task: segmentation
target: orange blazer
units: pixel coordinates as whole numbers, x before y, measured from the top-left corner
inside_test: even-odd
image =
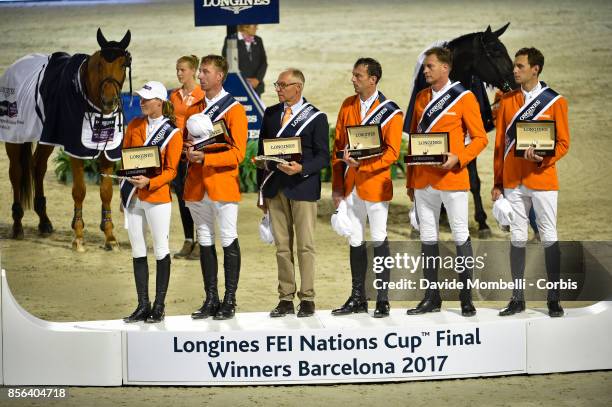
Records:
[[[346,126],[358,125],[361,123],[359,95],[353,95],[344,100],[339,112],[336,127],[335,137],[332,155],[332,186],[334,191],[340,191],[346,198],[356,186],[358,196],[364,200],[372,202],[390,201],[393,196],[393,186],[390,173],[390,167],[399,158],[402,134],[403,116],[401,112],[393,116],[382,129],[383,144],[385,148],[384,153],[380,156],[360,160],[360,165],[356,168],[349,168],[345,175],[345,165],[342,160],[336,158],[336,152],[343,150],[348,143],[346,132]],[[376,108],[380,103],[377,98],[372,105],[366,115]]]
[[[191,93],[191,97],[184,101],[180,93],[180,88],[173,90],[170,95],[170,101],[174,108],[174,112],[176,119],[176,126],[183,131],[183,135],[186,135],[185,128],[187,119],[193,114],[201,112],[203,109],[205,93],[198,84]]]
[[[137,190],[137,195],[140,200],[152,203],[167,203],[171,202],[170,183],[176,176],[183,143],[181,130],[177,129],[171,136],[170,140],[161,152],[162,171],[161,174],[151,178],[148,187]],[[141,116],[133,119],[128,125],[123,142],[123,148],[136,147],[143,146],[146,139],[146,135],[147,117]]]
[[[488,142],[482,121],[479,106],[476,98],[472,92],[468,92],[441,117],[432,128],[430,132],[449,132],[449,148],[450,152],[457,155],[459,160],[459,166],[451,170],[438,169],[428,165],[407,166],[407,188],[422,189],[430,185],[437,190],[466,190],[470,188],[468,171],[466,165],[472,160],[485,148]],[[411,132],[415,132],[419,121],[427,104],[431,101],[432,95],[431,86],[419,92],[416,98],[414,112],[410,126]],[[470,133],[471,143],[466,146],[465,140],[466,131]]]
[[[204,163],[189,163],[188,173],[186,177],[183,200],[188,201],[202,201],[206,192],[212,201],[233,202],[240,202],[239,165],[244,159],[246,152],[248,125],[245,109],[239,102],[225,113],[223,117],[233,139],[234,144],[227,150],[205,154]]]
[[[555,156],[545,157],[541,163],[532,162],[519,157],[514,157],[514,151],[510,151],[504,160],[505,138],[505,130],[518,110],[524,105],[524,97],[520,88],[502,96],[496,120],[496,140],[494,154],[494,185],[499,188],[514,188],[521,184],[531,189],[538,190],[558,190],[559,187],[555,163],[565,155],[569,149],[568,105],[565,98],[561,97],[538,118],[541,120],[555,120],[556,136]]]

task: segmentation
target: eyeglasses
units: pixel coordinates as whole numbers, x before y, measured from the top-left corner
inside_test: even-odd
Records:
[[[290,83],[276,82],[272,84],[276,90],[283,90],[289,86],[299,84],[298,82]]]

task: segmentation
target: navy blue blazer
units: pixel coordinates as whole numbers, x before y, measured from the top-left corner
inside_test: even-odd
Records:
[[[329,126],[326,114],[320,114],[312,120],[300,134],[302,150],[302,173],[290,176],[277,169],[273,162],[269,162],[269,168],[276,171],[265,184],[262,192],[265,198],[274,198],[281,190],[287,198],[300,201],[315,201],[320,199],[321,191],[321,182],[320,171],[329,165],[330,160],[329,145]],[[258,155],[263,155],[263,140],[274,138],[280,129],[282,116],[284,109],[283,102],[269,107],[265,110],[259,136]],[[258,170],[257,176],[258,186],[260,190],[264,177],[264,170]]]

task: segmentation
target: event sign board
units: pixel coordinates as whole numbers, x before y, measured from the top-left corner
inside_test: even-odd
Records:
[[[244,24],[271,24],[279,22],[279,0],[194,0],[194,8],[195,26],[239,25]]]

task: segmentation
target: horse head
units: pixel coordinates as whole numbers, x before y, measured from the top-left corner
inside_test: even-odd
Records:
[[[127,49],[132,35],[128,29],[121,41],[107,41],[99,27],[96,36],[101,49],[89,57],[85,71],[87,95],[94,104],[105,114],[109,114],[113,112],[120,106],[121,96],[121,91],[126,75],[126,68],[131,67],[131,56]]]
[[[506,92],[517,87],[513,75],[513,64],[506,48],[499,38],[506,30],[510,23],[493,32],[489,25],[485,31],[466,35],[452,41],[447,45],[453,52],[453,71],[450,76],[468,86],[472,75],[478,76],[481,80]]]

